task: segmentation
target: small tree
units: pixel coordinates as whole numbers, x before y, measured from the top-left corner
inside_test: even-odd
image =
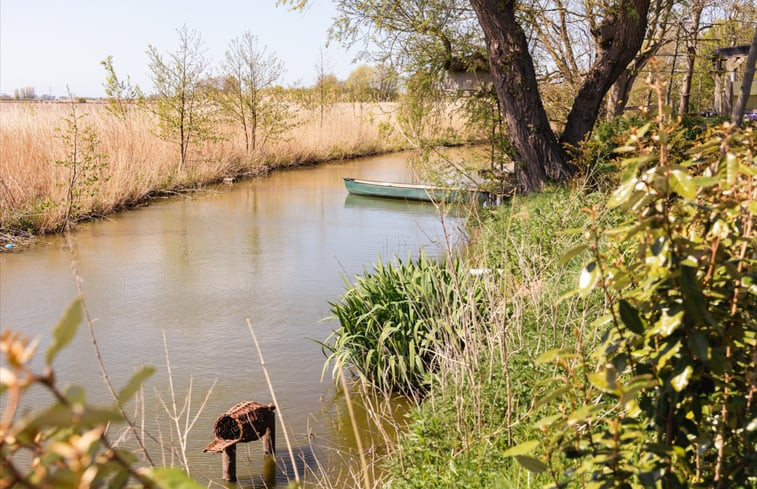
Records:
[[[132,85],[129,77],[127,76],[126,80],[120,80],[117,75],[113,66],[113,57],[109,56],[100,63],[104,68],[106,72],[106,78],[103,84],[108,102],[107,110],[120,119],[125,120],[130,109],[129,104],[134,102],[142,96],[140,89],[137,85]]]
[[[375,68],[368,65],[361,65],[351,72],[346,81],[346,86],[349,93],[350,100],[353,104],[357,102],[362,104],[364,102],[371,100],[371,90],[372,81],[375,75]]]
[[[203,54],[203,46],[200,34],[196,31],[189,29],[185,25],[176,30],[179,36],[179,48],[163,57],[154,46],[150,45],[147,51],[150,61],[150,75],[154,84],[155,96],[147,105],[148,110],[155,114],[159,123],[159,136],[166,141],[172,141],[179,145],[180,154],[179,171],[183,170],[190,144],[197,141],[212,139],[210,106],[206,91],[206,87],[203,83],[208,63]]]
[[[69,94],[70,102],[70,115],[64,119],[64,127],[57,129],[57,135],[67,147],[67,153],[63,159],[54,161],[55,165],[65,169],[68,173],[64,184],[66,196],[62,204],[65,209],[63,226],[67,228],[69,224],[82,214],[82,200],[94,197],[100,188],[109,178],[106,173],[108,165],[108,154],[101,151],[99,139],[93,127],[83,124],[82,117],[76,110],[77,106],[73,95]]]
[[[323,125],[325,109],[332,104],[338,92],[338,80],[335,75],[327,72],[330,68],[330,63],[324,57],[323,51],[321,49],[319,59],[315,64],[316,73],[317,77],[314,89],[320,114],[320,127],[324,126]]]
[[[284,72],[284,65],[275,55],[266,52],[266,47],[259,48],[257,38],[249,32],[245,32],[242,36],[231,41],[222,66],[224,82],[218,98],[222,111],[243,129],[245,140],[245,148],[247,152],[256,148],[259,142],[258,133],[262,131],[264,144],[267,138],[281,133],[290,127],[288,121],[292,119],[280,91],[274,89]]]

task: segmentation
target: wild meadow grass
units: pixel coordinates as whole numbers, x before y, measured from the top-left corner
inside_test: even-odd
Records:
[[[438,367],[435,380],[428,395],[414,412],[408,433],[388,460],[387,482],[393,487],[452,487],[463,481],[467,487],[541,487],[545,481],[527,471],[505,452],[532,435],[530,425],[534,420],[537,402],[554,383],[551,367],[535,365],[534,359],[544,352],[557,348],[569,348],[578,342],[595,343],[597,333],[588,326],[600,307],[574,299],[561,300],[561,296],[573,286],[578,272],[580,259],[565,263],[559,262],[564,253],[583,239],[583,231],[593,219],[581,209],[603,197],[562,189],[515,200],[475,218],[475,232],[465,258],[468,270],[476,270],[486,305],[482,313],[448,319],[462,331],[464,342],[449,342],[437,346]],[[461,301],[474,300],[470,290],[461,289]]]
[[[387,152],[410,147],[396,123],[397,103],[336,104],[327,108],[322,125],[318,110],[299,109],[287,132],[250,152],[246,152],[243,138],[238,130],[227,123],[219,122],[214,129],[215,139],[190,145],[189,163],[179,171],[179,144],[156,137],[157,123],[147,111],[131,110],[125,119],[116,118],[102,104],[3,103],[0,109],[0,232],[7,235],[28,233],[35,234],[59,230],[66,225],[68,212],[72,221],[100,216],[144,202],[154,195],[186,191],[228,178],[259,174],[278,168]],[[75,159],[71,137],[75,130],[78,138]],[[463,127],[453,116],[445,120],[453,127]],[[72,174],[75,160],[78,174]],[[76,177],[75,189],[70,183]],[[76,128],[70,124],[75,118]]]
[[[333,368],[351,365],[359,377],[384,390],[385,404],[390,404],[392,390],[410,393],[414,406],[402,435],[389,437],[376,445],[386,447],[386,455],[373,462],[384,470],[373,472],[375,486],[404,487],[455,487],[462,483],[467,487],[541,487],[545,481],[527,471],[504,452],[530,435],[536,402],[554,384],[552,367],[535,365],[533,360],[550,349],[571,347],[578,342],[595,343],[597,332],[588,325],[602,304],[560,299],[563,293],[574,286],[581,258],[561,264],[563,254],[583,239],[583,232],[593,218],[581,209],[604,198],[599,194],[587,195],[578,190],[559,189],[528,197],[518,197],[503,206],[471,215],[472,239],[462,258],[452,254],[438,262],[422,257],[417,260],[380,263],[359,277],[332,310],[342,325],[327,342]],[[385,415],[386,407],[375,401],[377,424]],[[356,477],[354,485],[364,487]]]

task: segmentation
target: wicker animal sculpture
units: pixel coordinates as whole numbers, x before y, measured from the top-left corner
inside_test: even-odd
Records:
[[[263,443],[263,447],[265,455],[275,455],[275,404],[262,404],[252,401],[243,401],[233,406],[224,414],[218,417],[213,428],[215,439],[204,448],[203,452],[222,453],[223,473],[223,479],[231,481],[236,480],[236,465],[235,456],[237,443],[244,443],[260,439]]]

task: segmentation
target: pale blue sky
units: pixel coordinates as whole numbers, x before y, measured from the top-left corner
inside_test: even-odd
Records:
[[[103,96],[104,71],[99,62],[112,54],[117,74],[121,77],[128,75],[148,93],[152,87],[147,73],[148,61],[145,51],[150,43],[162,52],[174,50],[177,45],[176,29],[184,24],[201,33],[206,49],[206,56],[216,62],[221,60],[230,40],[248,30],[258,37],[260,44],[275,52],[286,66],[284,85],[300,84],[311,85],[315,79],[315,65],[327,40],[327,30],[335,13],[335,8],[331,0],[315,0],[302,12],[292,12],[283,7],[276,7],[275,0],[216,0],[210,1],[188,0],[0,0],[0,93],[12,95],[15,88],[33,86],[38,94],[66,95],[67,84],[73,94],[80,96]],[[351,64],[356,52],[348,52],[333,43],[324,53],[324,58],[330,62],[331,70],[342,80],[357,66]]]

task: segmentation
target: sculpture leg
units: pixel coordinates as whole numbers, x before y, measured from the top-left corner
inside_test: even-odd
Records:
[[[234,444],[224,449],[222,453],[222,478],[227,481],[236,481],[236,445]]]
[[[266,432],[263,438],[263,445],[264,453],[267,455],[275,456],[275,416],[270,416],[268,420]]]

